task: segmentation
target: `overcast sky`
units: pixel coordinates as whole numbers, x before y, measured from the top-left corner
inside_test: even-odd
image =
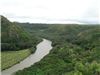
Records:
[[[99,12],[99,0],[0,0],[0,15],[4,15],[5,16],[11,21],[25,22],[38,23],[100,23]]]

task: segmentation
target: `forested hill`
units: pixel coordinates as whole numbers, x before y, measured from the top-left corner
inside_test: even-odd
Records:
[[[11,22],[6,18],[3,16],[1,16],[1,46],[2,50],[1,48],[2,51],[7,50],[18,50],[27,48],[32,47],[33,42],[32,41],[33,36],[32,38],[29,33],[24,30],[23,28],[18,25],[16,25],[16,24]]]
[[[53,48],[48,55],[43,58],[40,62],[38,62],[30,67],[16,73],[16,75],[100,75],[100,25],[74,25],[76,24],[71,25],[67,24],[63,25],[51,24],[52,25],[44,24],[40,25],[36,24],[37,25],[33,24],[19,24],[22,26],[28,31],[32,34],[34,33],[38,36],[41,37],[46,38],[52,41],[53,45],[52,43]]]

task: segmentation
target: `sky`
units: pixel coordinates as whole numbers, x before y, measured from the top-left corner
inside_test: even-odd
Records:
[[[100,23],[99,10],[99,0],[0,0],[0,15],[2,15],[6,17],[11,21],[25,22],[36,23],[92,23],[90,24]]]

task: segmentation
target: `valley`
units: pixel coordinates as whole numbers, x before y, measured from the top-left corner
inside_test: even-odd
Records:
[[[26,23],[12,22],[17,26],[18,26],[22,27],[25,32],[23,33],[22,31],[22,34],[27,34],[24,36],[22,35],[16,35],[19,36],[18,38],[14,38],[15,39],[10,41],[6,40],[3,41],[4,45],[1,47],[3,47],[2,51],[8,50],[4,48],[6,48],[8,47],[9,52],[10,50],[13,51],[29,48],[32,54],[33,52],[33,55],[36,50],[37,52],[36,47],[37,43],[38,43],[44,38],[48,40],[52,41],[52,50],[50,50],[49,54],[45,56],[38,62],[37,62],[29,67],[26,68],[22,70],[17,71],[15,74],[16,75],[100,75],[100,25],[98,24],[93,25],[69,24],[44,24]],[[6,45],[8,46],[6,47],[5,43],[10,44],[11,46]],[[16,48],[13,47],[12,44],[15,45]],[[22,44],[23,42],[26,43],[25,45]],[[22,36],[23,36],[23,39],[20,38]],[[44,46],[43,49],[45,49],[47,50]],[[39,55],[43,53],[41,52],[40,52]],[[30,45],[27,46],[27,44],[30,44]],[[13,48],[10,48],[12,45]],[[21,39],[21,43],[19,40]],[[16,42],[15,40],[17,40],[17,44]],[[20,34],[17,32],[16,32],[16,33]],[[1,42],[3,40],[2,38]],[[2,60],[2,55],[1,58]],[[14,34],[13,32],[12,34]],[[5,33],[4,35],[6,35]],[[12,37],[13,39],[13,35]],[[3,32],[4,34],[4,31]],[[46,47],[46,44],[45,45]]]

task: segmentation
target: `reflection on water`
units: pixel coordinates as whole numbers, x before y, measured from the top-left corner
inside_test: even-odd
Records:
[[[21,70],[25,68],[29,67],[35,63],[39,61],[46,55],[47,55],[52,48],[51,43],[52,45],[52,42],[48,40],[44,39],[43,40],[43,41],[38,44],[37,47],[36,52],[28,57],[26,59],[15,65],[10,68],[3,71],[2,70],[2,75],[11,75],[15,72],[19,70]]]

